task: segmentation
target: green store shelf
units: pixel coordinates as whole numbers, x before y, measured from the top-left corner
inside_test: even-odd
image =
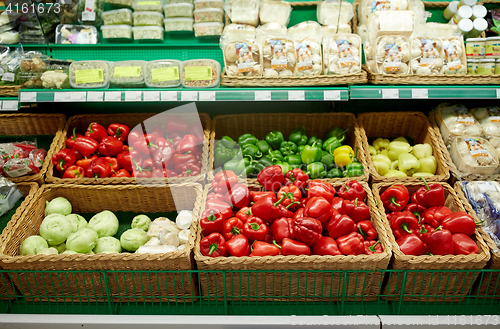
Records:
[[[367,99],[495,99],[500,98],[500,85],[484,86],[422,86],[418,85],[416,86],[354,86],[350,87],[350,99],[358,100]]]

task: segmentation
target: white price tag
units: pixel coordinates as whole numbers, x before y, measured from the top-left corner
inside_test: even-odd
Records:
[[[101,102],[103,101],[103,97],[104,93],[102,92],[90,92],[90,90],[87,94],[87,101],[92,102]]]
[[[382,98],[387,99],[395,99],[399,98],[399,90],[397,89],[382,89]]]
[[[329,101],[337,100],[341,100],[341,92],[338,90],[325,90],[324,93],[324,100]]]
[[[140,91],[126,91],[125,94],[125,101],[130,102],[140,102],[142,99],[142,92]]]
[[[85,102],[87,97],[86,92],[71,92],[70,95],[70,101],[77,102]]]
[[[2,104],[2,110],[11,111],[17,111],[18,109],[18,101],[3,101]]]
[[[428,89],[412,89],[412,98],[417,99],[427,99],[428,97]]]
[[[23,102],[36,102],[36,97],[37,93],[35,92],[21,92],[20,95],[20,101]]]
[[[288,99],[292,101],[301,101],[305,100],[305,91],[301,90],[299,91],[288,91]]]
[[[200,91],[199,94],[199,100],[202,101],[215,101],[216,99],[216,95],[215,91]]]
[[[68,102],[70,99],[70,93],[64,92],[55,92],[54,95],[54,102]]]
[[[500,89],[496,89],[496,98],[500,98]]]
[[[272,99],[271,96],[271,91],[255,91],[255,100],[258,101],[269,101]]]
[[[160,101],[160,92],[158,91],[144,91],[143,94],[143,100],[146,101],[155,102]]]
[[[178,100],[177,95],[177,91],[161,91],[161,101],[176,101]]]
[[[181,91],[181,101],[197,101],[198,99],[198,92],[196,91]]]
[[[105,95],[104,100],[107,101],[113,101],[111,102],[121,101],[121,92],[105,92]]]

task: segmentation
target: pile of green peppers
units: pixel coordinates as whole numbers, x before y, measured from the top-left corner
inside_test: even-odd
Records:
[[[363,166],[354,155],[353,161],[344,167],[340,167],[335,164],[334,152],[345,140],[347,131],[337,127],[328,132],[324,139],[313,136],[307,137],[306,128],[302,127],[293,130],[285,141],[283,133],[276,130],[270,132],[261,140],[251,134],[246,133],[239,136],[237,142],[227,135],[216,142],[214,157],[214,167],[217,172],[223,170],[231,170],[239,176],[256,177],[260,171],[269,166],[280,165],[284,174],[295,168],[300,168],[308,174],[310,179],[327,178],[355,177],[363,175]]]

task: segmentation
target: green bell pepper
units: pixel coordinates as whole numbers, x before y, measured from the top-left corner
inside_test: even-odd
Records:
[[[322,151],[322,155],[320,161],[320,162],[324,163],[327,167],[327,170],[331,170],[332,168],[336,167],[334,160],[334,156],[331,154],[325,151]]]
[[[284,161],[290,164],[291,165],[298,165],[302,164],[302,161],[300,156],[298,155],[287,155],[286,157],[285,155]]]
[[[255,145],[256,144],[258,140],[254,135],[250,134],[244,134],[240,136],[239,135],[238,142],[241,148],[242,147],[247,144],[251,144]]]
[[[220,141],[224,147],[228,148],[229,149],[233,149],[236,145],[236,143],[231,137],[227,136],[223,136]]]
[[[278,166],[280,166],[282,170],[284,176],[288,171],[292,170],[292,168],[289,163],[285,162],[281,163],[279,163]]]
[[[268,153],[271,148],[269,144],[264,140],[259,140],[255,145],[258,147],[259,151],[263,154],[268,154]]]
[[[329,137],[323,144],[323,150],[324,150],[333,155],[335,149],[342,146],[341,142],[335,137]]]
[[[327,173],[326,178],[343,178],[343,174],[341,170],[341,169],[336,166],[334,168],[330,169]]]
[[[325,177],[327,173],[324,164],[320,162],[314,162],[307,165],[307,173],[310,179],[316,179]]]
[[[251,144],[247,144],[242,147],[242,153],[244,157],[249,157],[252,159],[256,159],[261,158],[263,154],[260,152],[257,146]]]
[[[313,142],[313,146],[306,145],[303,150],[301,154],[301,158],[302,162],[306,164],[310,164],[314,162],[318,162],[321,160],[322,156],[322,150],[314,145],[314,143]]]
[[[235,169],[234,171],[237,176],[241,175],[245,170],[246,166],[250,163],[250,160],[246,158],[244,159],[242,159],[238,160],[237,165],[236,163]],[[247,160],[245,163],[245,159]]]
[[[221,146],[215,149],[214,160],[214,167],[217,168],[223,165],[234,157],[233,154],[233,150],[226,148],[225,147],[221,145]]]
[[[284,158],[280,151],[278,150],[273,151],[269,150],[268,155],[268,156],[272,161],[275,164],[279,162],[284,162]]]
[[[284,140],[283,134],[279,131],[272,131],[266,135],[265,140],[271,147],[274,150],[279,150],[281,145],[281,144]]]
[[[256,161],[246,158],[244,159],[243,160],[244,164],[244,168],[242,172],[239,174],[247,176],[248,177],[255,172],[255,168],[253,163]]]
[[[293,168],[292,169],[300,168],[300,165],[292,164],[289,165]]]
[[[280,150],[281,154],[285,156],[290,155],[294,155],[297,151],[297,146],[294,142],[288,141],[284,141],[281,143]]]
[[[305,147],[304,145],[301,145],[297,147],[297,154],[300,155],[301,155],[301,154],[303,151]]]
[[[337,140],[341,143],[345,140],[346,136],[346,132],[350,129],[343,130],[339,127],[336,127],[334,128],[328,132],[325,138],[328,139],[332,138],[333,137],[337,138]]]
[[[346,164],[345,170],[343,173],[345,177],[356,177],[361,176],[364,174],[363,170],[363,166],[361,163],[357,162],[353,162],[347,165]]]
[[[315,136],[311,136],[306,144],[312,146],[313,144],[317,147],[321,149],[322,149],[323,141],[323,140],[318,138]]]
[[[240,156],[240,160],[243,156],[241,150],[241,148],[236,148],[231,150],[233,155],[233,158],[237,156]]]
[[[223,167],[225,171],[226,170],[229,170],[234,172],[238,175],[237,173],[237,167],[241,159],[242,158],[233,158],[233,159],[225,163]],[[238,170],[240,170],[240,172],[244,169],[244,165],[243,164],[243,168],[239,167]]]
[[[306,145],[308,141],[307,135],[306,132],[304,125],[302,128],[294,129],[290,134],[288,138],[289,141],[294,143],[297,145]]]
[[[275,165],[271,159],[268,155],[265,155],[254,164],[254,173],[258,174],[262,170],[267,167]]]

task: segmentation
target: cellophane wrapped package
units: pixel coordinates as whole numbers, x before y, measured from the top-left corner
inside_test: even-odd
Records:
[[[367,64],[372,71],[376,73],[387,74],[392,74],[396,75],[401,74],[408,74],[409,70],[410,55],[410,48],[408,38],[400,35],[386,35],[376,39],[375,45],[371,48],[371,52],[366,54],[367,58]]]
[[[484,136],[497,151],[500,155],[500,108],[494,106],[492,107],[480,107],[472,109],[471,108],[471,112],[474,117],[480,124],[482,128]]]
[[[290,37],[283,35],[276,34],[276,35],[271,34],[264,38],[261,44],[261,61],[264,70],[263,73],[264,77],[269,78],[289,77],[293,76],[297,62],[297,58],[294,41]]]
[[[303,76],[320,75],[322,72],[322,62],[321,39],[321,26],[315,22],[310,21],[308,22],[303,22],[288,29],[288,35],[294,40],[297,59],[297,64],[294,71],[294,76]]]
[[[325,25],[329,25],[348,24],[354,16],[354,12],[353,7],[351,3],[346,1],[321,1],[317,6],[317,19],[320,24]]]
[[[259,18],[260,0],[226,0],[224,4],[224,9],[228,15],[232,23],[245,24],[254,26],[258,26],[259,22]]]
[[[227,76],[231,77],[244,76],[262,76],[262,66],[260,62],[260,53],[258,45],[255,40],[247,39],[239,39],[237,40],[232,40],[225,43],[223,50],[224,61]]]
[[[471,174],[484,175],[491,175],[498,171],[499,159],[496,149],[485,139],[481,137],[456,137],[451,140],[450,151],[450,155],[458,170],[465,175]]]
[[[22,196],[21,191],[17,188],[15,184],[9,180],[3,177],[0,177],[0,217],[6,213],[13,208],[16,203]]]
[[[278,23],[282,25],[288,25],[290,18],[290,14],[292,10],[291,4],[285,1],[275,0],[263,0],[260,9],[260,13],[259,15],[261,24],[274,23]]]
[[[337,74],[344,74],[357,73],[361,72],[361,38],[355,34],[335,34],[325,37],[323,40],[324,62],[324,74],[330,75]]]
[[[453,105],[448,103],[444,103],[436,107],[435,113],[436,121],[438,125],[445,144],[449,144],[450,140],[454,137],[469,137],[482,136],[483,131],[481,125],[467,109],[464,105],[460,104]]]

